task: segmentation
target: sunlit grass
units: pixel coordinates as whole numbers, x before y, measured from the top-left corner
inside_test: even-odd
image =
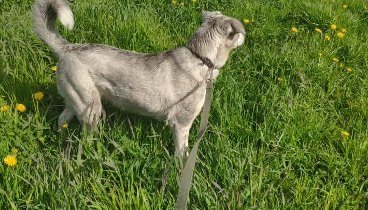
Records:
[[[368,81],[367,74],[368,52],[368,4],[362,0],[352,1],[313,0],[303,1],[211,1],[191,0],[163,1],[145,0],[139,1],[71,1],[76,24],[72,32],[59,27],[60,34],[71,42],[105,44],[141,52],[158,52],[184,45],[200,23],[201,10],[217,10],[243,21],[247,34],[245,44],[234,52],[221,73],[216,84],[210,119],[211,127],[201,145],[189,202],[189,209],[244,209],[258,207],[262,209],[368,209],[367,155],[368,151]],[[170,130],[161,122],[122,112],[106,104],[108,117],[93,137],[88,137],[82,133],[77,119],[64,126],[63,132],[56,132],[55,125],[64,105],[56,90],[55,75],[57,60],[49,48],[32,33],[30,11],[33,1],[0,1],[0,135],[0,209],[30,208],[35,209],[173,209],[176,198],[181,165],[173,156],[174,147]],[[197,121],[191,132],[190,144],[193,145],[198,125]]]

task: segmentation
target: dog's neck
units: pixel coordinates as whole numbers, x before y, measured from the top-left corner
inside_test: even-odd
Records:
[[[219,69],[226,63],[230,50],[226,48],[224,44],[225,40],[222,40],[222,37],[218,36],[217,32],[213,30],[210,30],[206,27],[200,27],[192,37],[187,46],[187,47],[197,58],[201,59],[204,64],[208,62],[203,60],[209,60],[215,68]]]
[[[191,38],[187,46],[187,47],[196,57],[201,58],[206,58],[217,68],[218,68],[218,64],[217,57],[218,51],[221,44],[221,39],[218,35],[217,37],[216,31],[212,30],[211,30],[206,26],[201,26],[194,34]]]
[[[215,67],[214,63],[208,58],[206,57],[204,57],[200,55],[192,49],[189,47],[187,47],[192,54],[203,62],[203,64],[207,66],[210,69],[214,69]]]

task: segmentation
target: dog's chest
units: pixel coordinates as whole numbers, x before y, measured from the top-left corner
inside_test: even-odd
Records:
[[[199,114],[202,109],[205,102],[206,88],[196,102],[196,104],[194,106],[194,115],[197,116]]]

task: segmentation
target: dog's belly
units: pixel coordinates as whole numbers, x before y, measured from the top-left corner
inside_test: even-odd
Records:
[[[152,117],[162,121],[169,120],[172,116],[177,115],[182,113],[190,118],[189,116],[197,115],[200,111],[203,105],[205,92],[205,85],[201,86],[193,87],[179,94],[176,92],[171,92],[153,85],[149,90],[142,87],[132,86],[126,85],[128,86],[123,86],[107,88],[100,86],[99,90],[102,98],[108,101],[117,107],[123,110],[145,116]],[[175,88],[168,88],[171,90],[175,90]]]
[[[147,93],[142,92],[138,91],[133,91],[130,89],[115,88],[111,90],[101,90],[100,88],[100,93],[103,99],[108,101],[117,107],[125,111],[136,113],[141,115],[150,117],[154,117],[161,120],[165,120],[165,109],[164,105],[165,98],[157,95],[156,96],[152,94],[147,96]]]

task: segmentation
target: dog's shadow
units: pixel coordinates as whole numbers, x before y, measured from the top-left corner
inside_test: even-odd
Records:
[[[145,150],[153,150],[158,147],[167,149],[171,155],[174,151],[174,143],[172,140],[172,134],[170,128],[162,122],[155,119],[134,114],[123,111],[112,105],[104,102],[103,106],[106,113],[106,119],[101,120],[98,125],[98,128],[91,135],[94,140],[98,141],[98,144],[102,145],[111,152],[116,149],[117,145],[126,152],[131,153],[134,157],[134,154],[140,156],[143,154],[138,154]],[[76,136],[79,140],[83,139],[85,134],[82,126],[78,119],[75,117],[70,123],[68,127],[70,135],[65,136],[63,137],[69,139]],[[56,125],[58,116],[54,114],[49,116],[48,117],[48,122]],[[63,109],[59,109],[59,115]],[[53,129],[53,132],[60,132]]]
[[[117,107],[103,101],[103,106],[106,113],[106,119],[101,121],[99,128],[99,132],[104,132],[112,129],[116,130],[120,130],[121,135],[124,135],[130,139],[137,141],[142,144],[150,143],[146,141],[157,140],[164,140],[162,146],[169,147],[171,146],[172,135],[169,127],[165,123],[149,117],[146,117],[132,113],[129,113],[121,110]]]
[[[64,103],[62,98],[57,92],[56,83],[51,81],[47,83],[39,84],[33,81],[18,79],[0,70],[0,95],[4,95],[5,104],[11,105],[13,110],[16,103],[23,103],[27,108],[27,112],[23,115],[32,116],[34,121],[41,120],[48,129],[43,130],[43,134],[45,138],[59,138],[63,141],[50,141],[42,142],[41,145],[45,144],[49,147],[53,147],[58,150],[61,149],[62,143],[65,139],[69,139],[73,137],[82,138],[82,127],[76,117],[72,121],[68,126],[69,132],[59,132],[56,127],[58,119],[64,108]],[[126,139],[134,141],[139,145],[159,144],[159,147],[163,147],[168,149],[171,154],[174,150],[171,131],[164,123],[154,119],[125,112],[105,102],[103,105],[106,112],[106,119],[99,123],[99,129],[95,132],[94,136],[99,136],[98,140],[101,141],[104,145],[109,145],[113,141],[123,145]],[[44,94],[44,98],[38,102],[33,99],[33,93],[41,90]],[[38,113],[40,120],[36,116],[36,111]],[[69,133],[69,135],[64,134]],[[107,148],[111,149],[109,146]]]

